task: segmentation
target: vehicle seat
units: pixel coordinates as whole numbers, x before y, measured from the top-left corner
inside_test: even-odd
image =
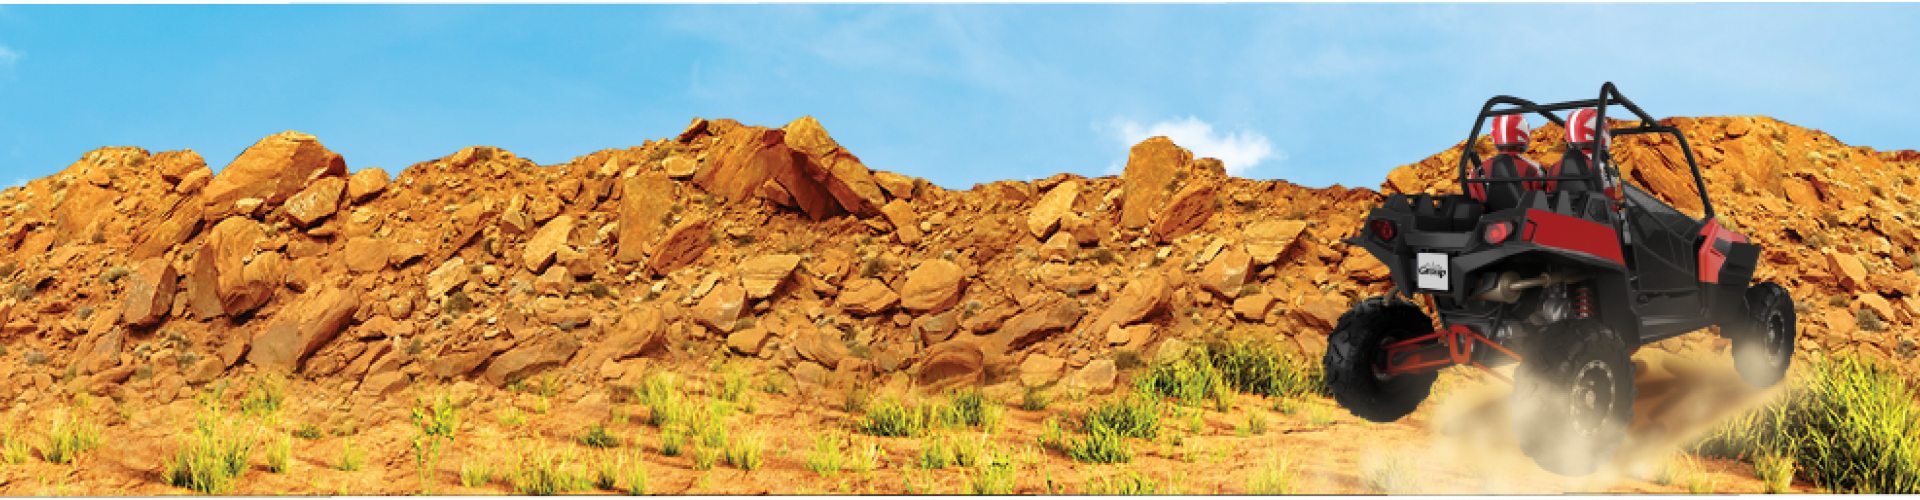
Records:
[[[1489,134],[1498,152],[1468,174],[1470,179],[1526,177],[1540,177],[1544,172],[1538,163],[1521,154],[1528,150],[1530,143],[1530,131],[1522,114],[1494,116]],[[1468,183],[1468,194],[1486,205],[1486,213],[1517,207],[1525,190],[1545,190],[1544,182],[1518,181],[1505,181],[1488,183]]]
[[[1475,183],[1469,184],[1469,194],[1487,206],[1486,213],[1517,207],[1520,199],[1526,190],[1543,190],[1542,182],[1506,181],[1508,182]],[[1507,177],[1541,177],[1543,172],[1540,165],[1528,157],[1512,152],[1502,152],[1495,155],[1473,171],[1469,177],[1473,179]]]
[[[1570,114],[1567,122],[1566,133],[1567,150],[1559,161],[1552,165],[1547,172],[1546,176],[1578,176],[1591,175],[1594,166],[1593,157],[1596,145],[1596,132],[1598,132],[1597,111],[1591,107],[1577,110]],[[1589,181],[1546,181],[1546,190],[1557,192],[1591,192],[1594,188]],[[1607,134],[1600,132],[1598,136],[1604,138]]]

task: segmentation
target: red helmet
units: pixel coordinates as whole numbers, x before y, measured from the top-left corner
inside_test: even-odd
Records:
[[[1526,152],[1530,143],[1530,129],[1523,115],[1518,114],[1494,116],[1490,133],[1497,150],[1504,152]]]
[[[1573,111],[1567,120],[1566,135],[1566,140],[1570,147],[1585,150],[1593,150],[1596,146],[1596,134],[1599,141],[1606,141],[1610,139],[1608,132],[1598,123],[1598,111],[1593,108],[1584,108]]]

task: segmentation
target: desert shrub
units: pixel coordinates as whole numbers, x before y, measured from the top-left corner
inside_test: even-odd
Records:
[[[521,469],[512,474],[512,483],[515,491],[524,495],[532,495],[545,496],[586,489],[590,486],[588,478],[576,469],[572,454],[567,451],[538,452],[522,458]]]
[[[857,425],[860,430],[874,436],[891,437],[917,436],[925,432],[929,426],[929,414],[923,406],[912,406],[902,403],[896,398],[889,397],[877,403],[871,404]]]
[[[459,425],[458,409],[453,404],[450,397],[443,395],[433,401],[429,402],[422,399],[416,399],[417,406],[411,410],[411,419],[423,436],[428,436],[446,438],[451,438]]]
[[[283,406],[286,396],[286,379],[281,375],[270,372],[266,374],[249,378],[249,392],[239,401],[239,408],[243,414],[254,416],[262,416],[274,414]]]
[[[1155,495],[1163,493],[1160,482],[1147,477],[1133,470],[1127,470],[1121,473],[1115,474],[1102,478],[1089,479],[1082,494],[1100,496],[1131,495]]]
[[[845,456],[842,450],[842,441],[841,436],[830,434],[816,435],[813,439],[813,444],[805,459],[805,467],[810,470],[823,475],[830,476],[837,474],[842,468],[845,462]]]
[[[1252,495],[1285,495],[1292,494],[1292,481],[1295,473],[1290,469],[1289,460],[1270,460],[1249,476],[1248,483],[1248,493]]]
[[[594,424],[581,436],[577,439],[581,444],[592,447],[601,448],[609,448],[618,447],[622,444],[620,439],[608,432],[607,428],[602,424]]]
[[[1082,427],[1088,429],[1104,428],[1116,431],[1119,435],[1129,437],[1152,438],[1157,436],[1160,422],[1160,405],[1152,396],[1139,394],[1132,394],[1115,399],[1097,407],[1087,414]]]
[[[276,473],[285,473],[290,471],[292,455],[292,444],[290,436],[283,436],[267,449],[267,467],[269,471]]]
[[[195,430],[175,452],[173,457],[163,465],[162,476],[168,484],[208,494],[219,494],[230,490],[248,466],[248,455],[254,445],[253,435],[243,434],[238,423],[211,412],[202,412]]]
[[[462,463],[459,473],[461,485],[470,488],[482,486],[492,482],[493,474],[492,468],[486,461],[476,461],[470,458]]]
[[[999,403],[988,400],[977,388],[954,395],[950,404],[953,411],[957,414],[958,420],[966,425],[975,426],[991,431],[998,429],[1005,414],[1005,407]]]
[[[442,303],[442,313],[451,315],[455,317],[460,317],[470,311],[474,305],[474,303],[470,296],[463,291],[454,291],[446,296],[445,300]]]
[[[1136,389],[1150,394],[1177,399],[1184,404],[1198,404],[1215,394],[1214,386],[1226,383],[1208,359],[1202,347],[1190,348],[1188,355],[1169,362],[1156,364],[1142,377],[1136,379]]]
[[[1857,326],[1864,331],[1873,332],[1883,331],[1886,327],[1886,324],[1878,314],[1870,308],[1863,307],[1856,312],[1855,318]]]
[[[750,471],[759,469],[763,464],[764,438],[756,435],[749,437],[733,440],[726,444],[724,452],[726,462],[737,468]]]
[[[1227,384],[1237,391],[1268,396],[1294,396],[1306,394],[1331,395],[1319,365],[1311,360],[1299,360],[1281,351],[1273,341],[1252,335],[1243,335],[1230,338],[1223,337],[1210,340],[1206,351],[1208,360]]]
[[[1042,392],[1041,388],[1034,386],[1028,386],[1024,388],[1024,393],[1021,405],[1021,409],[1028,411],[1040,411],[1045,409],[1051,402],[1050,398]]]
[[[98,284],[112,284],[123,278],[131,273],[130,269],[124,266],[115,265],[102,272],[97,279]]]
[[[1086,429],[1088,436],[1083,439],[1072,439],[1067,443],[1065,451],[1068,457],[1083,463],[1124,463],[1132,461],[1132,454],[1120,431],[1103,425],[1097,425]]]
[[[1821,487],[1840,492],[1920,493],[1920,443],[1910,437],[1920,434],[1920,407],[1915,406],[1915,390],[1900,374],[1859,358],[1847,357],[1815,359],[1806,372],[1809,376],[1799,379],[1781,400],[1725,419],[1692,444],[1691,449],[1700,455],[1734,459],[1749,459],[1768,455],[1793,456],[1806,478]]]
[[[69,415],[56,418],[40,450],[43,458],[52,463],[59,464],[69,463],[77,455],[98,447],[101,443],[101,429],[98,424]]]

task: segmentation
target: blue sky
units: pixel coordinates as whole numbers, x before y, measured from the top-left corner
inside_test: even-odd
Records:
[[[1609,79],[1656,116],[1766,115],[1829,132],[1844,142],[1886,150],[1920,148],[1920,62],[1919,5],[1905,4],[1289,4],[1229,5],[891,5],[457,6],[449,5],[157,6],[0,6],[0,184],[51,175],[97,146],[198,150],[217,170],[261,137],[287,130],[309,132],[346,157],[350,168],[381,167],[391,172],[474,145],[497,145],[544,164],[676,134],[695,116],[774,126],[811,114],[870,167],[923,177],[947,188],[1070,172],[1093,176],[1117,173],[1132,142],[1164,133],[1203,156],[1221,156],[1238,176],[1376,188],[1389,169],[1427,157],[1463,139],[1479,104],[1499,93],[1546,101],[1590,98]]]

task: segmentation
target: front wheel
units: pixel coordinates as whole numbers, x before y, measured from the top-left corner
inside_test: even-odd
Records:
[[[1758,388],[1769,387],[1781,380],[1791,363],[1797,334],[1797,320],[1793,302],[1789,293],[1778,284],[1767,282],[1750,287],[1744,296],[1745,313],[1731,339],[1736,370],[1744,381]]]
[[[1390,376],[1380,373],[1377,368],[1385,365],[1382,358],[1384,345],[1415,337],[1432,331],[1432,320],[1414,304],[1385,297],[1372,297],[1361,302],[1340,317],[1328,340],[1329,344],[1323,362],[1329,385],[1337,402],[1356,416],[1375,422],[1393,422],[1410,413],[1427,398],[1438,372]]]
[[[1513,423],[1522,450],[1544,469],[1563,475],[1574,476],[1590,474],[1613,457],[1633,416],[1632,407],[1635,398],[1634,367],[1624,342],[1615,332],[1596,319],[1569,319],[1550,324],[1526,344],[1521,365],[1517,368],[1511,400]]]

